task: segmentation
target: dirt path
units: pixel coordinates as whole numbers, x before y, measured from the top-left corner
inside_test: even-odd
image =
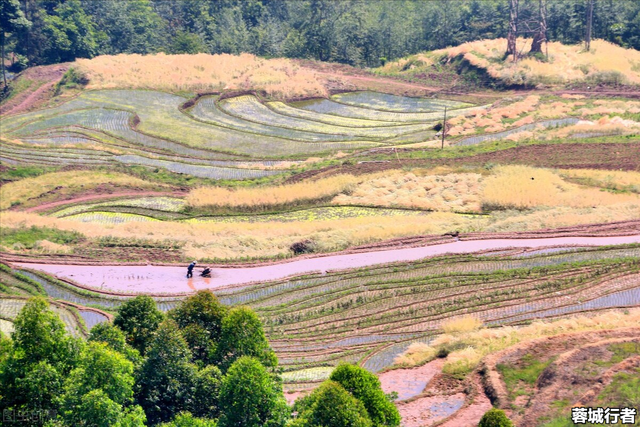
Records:
[[[380,374],[379,379],[381,382],[382,389],[385,393],[398,392],[398,401],[403,401],[414,397],[420,394],[435,375],[441,372],[444,363],[444,359],[436,359],[420,367],[408,369],[396,369]]]
[[[66,63],[61,63],[48,66],[44,66],[29,68],[16,78],[34,81],[40,84],[38,88],[32,91],[29,90],[18,94],[12,99],[0,107],[0,113],[3,115],[19,114],[30,110],[40,105],[53,95],[53,90],[55,85],[62,77],[68,69],[70,64]]]
[[[474,375],[473,381],[477,392],[472,403],[468,406],[463,408],[459,411],[453,417],[442,424],[438,427],[476,427],[484,414],[493,407],[489,399],[484,392],[476,373]]]
[[[183,294],[202,289],[215,289],[233,286],[253,284],[282,279],[307,273],[358,268],[388,263],[413,261],[438,255],[471,253],[493,249],[514,248],[537,248],[553,246],[598,246],[640,243],[640,235],[596,237],[558,237],[554,238],[470,240],[408,248],[323,256],[270,265],[249,267],[225,268],[213,268],[213,278],[195,277],[186,281],[186,268],[179,266],[115,266],[93,265],[67,265],[16,263],[18,265],[42,271],[77,283],[82,286],[96,290],[131,294],[135,293],[158,294]]]
[[[31,105],[35,104],[37,100],[41,99],[46,92],[50,90],[55,86],[56,82],[52,81],[44,84],[30,94],[18,104],[5,113],[7,115],[16,114],[27,111]]]
[[[80,203],[88,201],[125,197],[154,197],[158,196],[179,197],[186,195],[186,193],[174,192],[161,192],[141,191],[135,192],[130,192],[111,193],[103,194],[95,194],[87,195],[70,199],[47,203],[25,209],[24,212],[35,212],[48,210],[63,205]]]

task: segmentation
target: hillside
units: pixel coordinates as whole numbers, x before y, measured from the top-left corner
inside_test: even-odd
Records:
[[[512,56],[505,58],[507,39],[499,38],[492,40],[483,40],[465,43],[455,47],[421,53],[388,63],[381,67],[373,70],[377,75],[398,76],[419,81],[432,73],[437,74],[441,66],[452,66],[460,73],[476,74],[476,78],[488,77],[494,82],[508,87],[513,86],[563,85],[581,83],[596,85],[636,85],[640,83],[640,52],[633,49],[627,49],[603,40],[594,40],[590,51],[585,51],[583,45],[566,45],[559,42],[551,42],[543,49],[549,55],[527,56],[532,40],[521,38],[516,42],[521,55],[515,63]]]
[[[505,40],[472,42],[417,55],[373,69],[305,59],[264,58],[250,54],[118,54],[25,70],[13,80],[14,90],[3,104],[0,143],[0,329],[9,334],[23,327],[18,313],[29,295],[41,295],[80,339],[109,332],[114,350],[90,342],[86,350],[130,359],[129,343],[140,351],[128,364],[153,366],[135,378],[136,392],[117,410],[132,416],[129,405],[148,418],[133,425],[179,426],[197,416],[199,425],[236,426],[227,419],[253,410],[220,409],[230,392],[229,378],[245,372],[228,367],[233,345],[254,328],[261,348],[242,347],[261,361],[240,363],[261,372],[280,415],[274,426],[476,427],[483,414],[495,405],[520,427],[564,427],[573,404],[620,405],[628,403],[627,391],[637,383],[638,308],[640,301],[640,116],[638,53],[596,40],[588,54],[571,45],[549,44],[550,62],[524,57],[515,64],[500,57]],[[163,373],[166,342],[173,346],[183,368],[196,376],[180,384],[198,394],[197,405],[168,393],[167,405],[149,401],[169,380],[163,378],[144,392],[146,378]],[[370,421],[356,392],[329,381],[350,368],[367,378],[380,404],[401,414],[385,424]],[[359,417],[361,424],[311,422],[333,398],[352,406],[340,416]],[[107,323],[140,303],[146,314],[129,311],[154,343],[146,354],[137,332],[121,322]],[[11,344],[0,334],[0,377],[3,371],[3,350]],[[70,409],[58,418],[70,421],[75,415]],[[626,85],[612,87],[611,75]],[[60,410],[60,403],[52,398],[48,404]],[[68,392],[61,401],[75,402]],[[74,380],[63,381],[70,391]]]

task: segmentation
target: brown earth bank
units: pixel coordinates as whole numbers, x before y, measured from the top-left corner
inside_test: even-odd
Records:
[[[55,85],[69,68],[71,63],[62,63],[45,66],[39,66],[27,69],[18,75],[14,80],[14,84],[19,80],[25,80],[34,82],[29,88],[11,98],[0,106],[0,114],[6,115],[23,113],[37,108],[43,105],[54,96],[55,90]]]
[[[103,247],[86,242],[72,254],[48,254],[0,252],[0,261],[13,262],[35,262],[53,264],[94,265],[98,262],[102,265],[136,265],[145,264],[174,266],[184,264],[186,260],[178,248]],[[631,236],[640,234],[640,219],[636,220],[602,224],[591,224],[567,227],[518,232],[485,233],[481,232],[462,234],[458,237],[460,241],[471,241],[493,239],[528,239],[562,237],[602,237]],[[454,237],[438,235],[424,235],[411,237],[393,239],[365,245],[355,246],[342,251],[318,254],[309,254],[277,260],[258,260],[243,262],[231,262],[222,264],[208,263],[211,267],[254,267],[283,264],[298,260],[338,255],[342,255],[435,245],[455,241]],[[524,248],[514,249],[514,253],[525,252]],[[490,253],[494,250],[476,252],[476,254]]]
[[[139,190],[139,191],[110,192],[103,188],[98,187],[92,190],[88,193],[83,195],[69,195],[69,198],[26,208],[27,209],[21,209],[21,206],[14,207],[13,210],[24,210],[26,212],[33,212],[46,211],[61,206],[69,204],[76,204],[91,201],[116,199],[136,197],[159,197],[163,196],[172,197],[184,197],[188,193],[182,192],[163,192]]]
[[[524,427],[533,427],[538,425],[541,418],[554,416],[554,402],[565,401],[569,402],[567,408],[580,404],[591,403],[595,395],[611,381],[615,373],[633,369],[638,365],[638,356],[632,356],[609,368],[603,362],[610,360],[613,353],[608,349],[610,345],[631,342],[640,343],[640,327],[570,333],[528,341],[514,346],[486,357],[481,364],[481,370],[485,391],[496,406],[507,409],[516,425]],[[514,399],[508,390],[497,367],[501,364],[517,367],[524,367],[525,359],[548,363],[533,386],[518,385],[524,390],[523,394]]]
[[[464,157],[437,159],[409,159],[400,157],[400,160],[370,161],[359,162],[354,158],[344,162],[339,166],[331,166],[315,170],[311,170],[294,175],[286,180],[285,183],[295,183],[314,177],[325,177],[340,174],[348,174],[359,175],[406,167],[418,167],[429,168],[439,166],[457,166],[461,165],[482,166],[489,164],[520,164],[538,167],[573,169],[587,169],[640,171],[640,141],[626,143],[593,143],[541,144],[511,148],[493,152]],[[374,149],[376,153],[394,155],[396,150],[389,148]],[[416,150],[398,149],[398,154]]]

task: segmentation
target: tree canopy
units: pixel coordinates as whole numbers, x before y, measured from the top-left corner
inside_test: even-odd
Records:
[[[217,1],[197,0],[183,1],[149,0],[50,0],[44,1],[20,0],[24,19],[33,25],[1,26],[8,33],[10,46],[15,53],[26,57],[31,66],[89,57],[102,54],[167,52],[172,53],[234,53],[247,52],[266,57],[283,56],[345,63],[357,66],[378,66],[385,61],[422,51],[442,48],[484,38],[506,37],[509,30],[510,0],[453,0],[441,1],[419,0],[373,0],[365,2],[354,0],[233,0]],[[640,3],[633,0],[601,0],[594,3],[591,36],[614,42],[626,47],[640,48]],[[587,31],[587,3],[583,0],[546,0],[546,30],[548,40],[569,43],[582,43]],[[522,22],[537,18],[539,1],[520,0],[518,13]],[[535,30],[520,25],[520,35],[534,37]],[[3,4],[12,5],[18,0],[4,0]]]

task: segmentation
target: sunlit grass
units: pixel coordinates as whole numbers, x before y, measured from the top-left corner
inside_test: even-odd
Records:
[[[485,207],[527,209],[545,206],[550,207],[566,206],[576,208],[603,206],[631,202],[640,203],[640,199],[635,195],[614,194],[591,188],[582,188],[578,185],[566,182],[557,174],[549,170],[539,169],[526,166],[502,166],[495,169],[495,174],[485,179],[483,183],[482,201]]]
[[[158,185],[125,174],[93,171],[69,171],[44,174],[33,178],[28,178],[3,185],[0,189],[0,209],[6,209],[13,205],[20,204],[55,190],[61,192],[75,192],[86,191],[99,185],[108,184],[112,186],[117,186],[143,188],[156,188]]]
[[[215,206],[220,207],[225,206],[237,208],[249,208],[258,210],[266,207],[298,203],[303,201],[316,200],[334,196],[351,189],[360,179],[349,175],[339,175],[332,177],[318,180],[287,185],[265,187],[229,189],[218,187],[204,187],[192,190],[187,197],[187,203],[191,206],[201,207],[206,206]]]
[[[314,71],[300,67],[289,59],[263,59],[247,53],[236,55],[225,54],[211,55],[202,53],[194,55],[168,55],[160,53],[153,55],[123,54],[98,56],[92,59],[79,59],[74,63],[89,79],[88,89],[128,88],[141,89],[153,89],[173,91],[238,90],[263,90],[270,95],[281,99],[300,97],[323,97],[328,95],[326,90]]]
[[[530,325],[521,327],[504,326],[497,328],[484,328],[477,331],[458,335],[446,334],[441,335],[428,345],[412,345],[394,361],[397,365],[414,366],[421,364],[433,359],[441,348],[463,348],[459,350],[454,350],[448,354],[444,367],[445,372],[454,373],[461,373],[468,372],[476,366],[484,356],[504,349],[519,343],[570,332],[592,331],[630,327],[636,327],[640,321],[640,309],[635,308],[624,312],[617,311],[605,313],[594,316],[578,316],[550,321],[537,320]]]

